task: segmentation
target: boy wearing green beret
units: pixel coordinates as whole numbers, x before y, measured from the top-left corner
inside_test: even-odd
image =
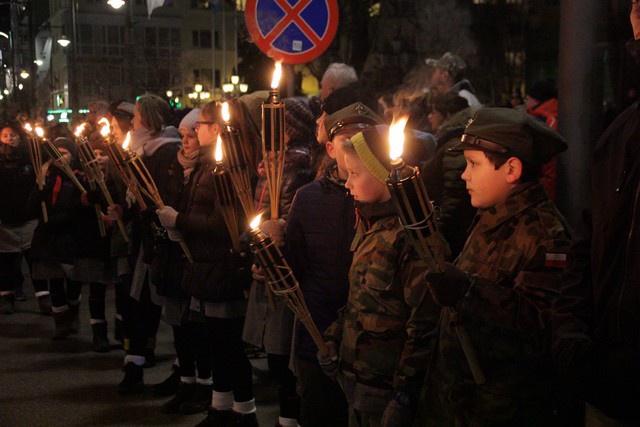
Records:
[[[349,275],[349,293],[346,306],[340,311],[338,319],[326,330],[325,337],[331,354],[325,357],[319,355],[319,361],[325,373],[335,377],[345,393],[349,407],[349,426],[410,426],[415,413],[418,396],[430,358],[440,308],[431,298],[423,280],[426,263],[412,254],[410,242],[399,222],[385,181],[391,168],[389,155],[388,126],[379,125],[370,127],[343,142],[344,163],[348,172],[348,178],[345,185],[356,200],[358,226],[352,246],[354,253]],[[416,159],[406,158],[407,163],[414,164]]]
[[[570,244],[570,230],[539,181],[541,166],[567,147],[564,139],[544,124],[523,112],[511,109],[488,108],[479,110],[469,122],[459,144],[451,150],[463,150],[467,165],[462,176],[474,207],[478,210],[471,233],[458,258],[441,273],[427,272],[426,279],[433,298],[443,307],[439,327],[437,349],[423,389],[416,424],[422,426],[473,425],[536,426],[557,423],[553,370],[550,359],[550,312],[557,298],[560,278],[566,265],[566,254]]]

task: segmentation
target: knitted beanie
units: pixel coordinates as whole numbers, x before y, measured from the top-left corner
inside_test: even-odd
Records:
[[[132,120],[134,112],[135,105],[125,101],[118,101],[111,104],[110,109],[111,114],[117,118],[127,120]]]
[[[351,84],[335,90],[323,101],[322,109],[328,116],[344,108],[357,102],[362,101],[357,90],[357,84]]]
[[[314,116],[311,110],[306,103],[306,102],[299,98],[288,98],[284,100],[285,104],[285,131],[289,137],[289,144],[297,145],[298,144],[306,144],[315,140],[315,135],[316,125]]]
[[[358,156],[372,175],[380,181],[384,183],[391,169],[389,150],[389,126],[385,125],[378,125],[370,127],[355,135],[350,139]]]
[[[198,120],[201,111],[202,110],[198,108],[194,108],[183,117],[179,125],[179,129],[185,129],[189,131],[193,131],[195,127],[195,124]]]
[[[64,148],[71,154],[72,158],[76,158],[76,145],[74,142],[67,138],[63,137],[59,137],[54,140],[53,144],[58,148],[62,147]]]

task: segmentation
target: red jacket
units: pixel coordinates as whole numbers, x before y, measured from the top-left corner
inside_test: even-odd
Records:
[[[558,123],[558,102],[556,98],[552,98],[539,104],[526,112],[545,121],[545,123],[555,131],[557,131]],[[557,165],[557,161],[555,157],[543,166],[540,180],[554,202],[556,202]]]

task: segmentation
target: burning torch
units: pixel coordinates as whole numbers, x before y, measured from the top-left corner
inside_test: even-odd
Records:
[[[401,157],[403,152],[404,140],[404,128],[408,119],[403,118],[391,124],[389,131],[390,154],[392,170],[386,182],[392,197],[393,203],[401,224],[408,236],[417,254],[427,263],[430,270],[436,272],[442,272],[446,269],[445,256],[449,253],[449,249],[437,228],[435,210],[429,198],[418,167],[407,166]],[[477,384],[482,384],[487,380],[468,332],[460,323],[456,320],[456,330],[472,374]],[[453,315],[457,319],[457,312]]]
[[[215,165],[213,171],[213,181],[217,204],[221,211],[229,232],[234,250],[239,253],[240,249],[239,235],[238,218],[235,200],[235,194],[233,188],[231,175],[228,169],[224,165],[222,161],[223,156],[222,149],[222,142],[220,136],[218,136],[215,149]]]
[[[285,104],[280,98],[278,86],[282,71],[281,63],[276,62],[273,78],[269,95],[262,105],[262,148],[263,160],[265,168],[270,196],[270,209],[271,219],[279,219],[279,206],[281,185],[284,169],[286,144],[284,136],[285,132]]]
[[[230,125],[230,120],[229,105],[227,101],[222,104],[221,113],[222,117],[225,122],[221,132],[222,150],[229,175],[237,196],[247,218],[250,218],[254,216],[253,198],[251,182],[247,162],[238,130]]]
[[[282,298],[285,303],[293,312],[303,324],[307,330],[320,351],[324,356],[329,354],[327,347],[310,314],[298,282],[279,248],[270,236],[262,232],[259,227],[261,213],[251,221],[249,233],[250,246],[259,263],[265,272],[268,284],[274,294]]]
[[[77,146],[80,160],[88,180],[94,188],[96,183],[108,205],[115,205],[114,201],[106,184],[104,175],[98,163],[98,161],[86,138],[82,133],[84,129],[84,123],[77,128],[75,133],[77,140]],[[124,224],[121,219],[117,219],[117,223],[125,242],[129,242],[129,238]],[[102,223],[101,217],[99,217],[99,222]],[[96,210],[100,210],[98,204]]]

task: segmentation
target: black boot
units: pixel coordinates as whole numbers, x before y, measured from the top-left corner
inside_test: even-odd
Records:
[[[20,285],[16,286],[15,290],[14,288],[15,301],[26,301],[27,299],[27,297],[25,293],[24,292],[22,282]]]
[[[243,427],[258,427],[259,425],[255,411],[254,413],[246,414],[239,414],[239,417],[237,417],[237,423],[235,424],[231,424],[230,422],[229,426],[234,425],[234,426]]]
[[[79,303],[74,305],[69,303],[69,309],[68,311],[70,319],[69,328],[71,334],[77,334],[80,328],[79,309]]]
[[[231,426],[230,422],[235,421],[232,410],[217,410],[210,407],[208,410],[207,417],[194,427],[224,427]]]
[[[187,415],[201,413],[205,412],[210,407],[212,395],[213,386],[196,383],[194,391],[189,400],[188,400],[181,404],[180,409],[180,414]]]
[[[152,337],[148,339],[144,355],[145,355],[145,361],[144,368],[153,368],[156,364],[155,350],[156,344],[156,337]]]
[[[0,296],[0,314],[14,314],[15,312],[15,299],[14,294],[8,294]]]
[[[181,381],[177,394],[173,398],[166,402],[161,406],[162,413],[176,413],[180,412],[181,406],[184,403],[191,400],[193,396],[196,391],[196,384],[182,383]]]
[[[47,295],[42,295],[37,297],[37,301],[39,310],[41,314],[46,315],[51,315],[52,311],[51,300],[50,294],[45,294]]]
[[[53,340],[62,340],[67,338],[70,334],[70,324],[71,320],[69,314],[69,310],[57,313],[53,312],[53,316],[55,324],[55,331],[52,337]]]
[[[93,348],[92,346],[94,352],[103,353],[110,352],[111,346],[108,338],[107,329],[107,322],[102,322],[100,323],[92,324],[93,338]]]
[[[180,385],[180,375],[178,366],[172,364],[172,373],[165,380],[160,383],[153,385],[153,391],[154,395],[159,396],[169,396],[177,393]]]
[[[124,332],[123,321],[120,319],[116,318],[114,322],[114,340],[122,346],[124,346]]]
[[[143,367],[136,364],[132,362],[127,362],[123,369],[125,373],[123,380],[119,383],[118,388],[118,393],[126,395],[139,393],[144,390],[143,377]]]

